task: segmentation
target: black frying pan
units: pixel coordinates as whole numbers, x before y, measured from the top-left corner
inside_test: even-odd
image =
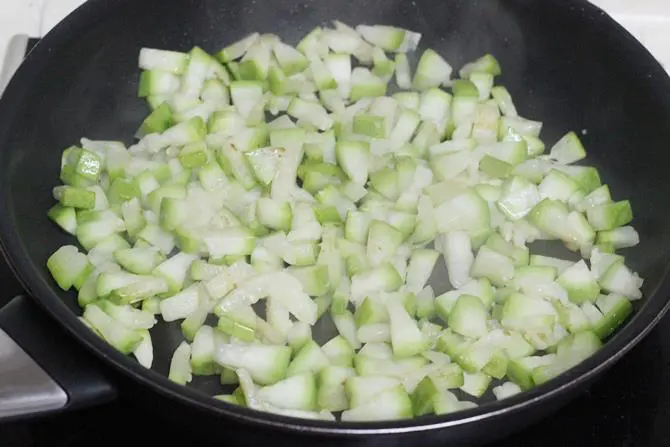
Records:
[[[581,0],[370,0],[363,2],[336,0],[99,0],[85,4],[47,35],[29,55],[0,100],[0,238],[4,252],[32,298],[68,331],[71,339],[86,347],[128,394],[136,397],[138,402],[221,442],[252,444],[277,438],[334,445],[417,445],[478,443],[498,438],[538,420],[572,398],[637,343],[655,325],[668,308],[670,249],[670,180],[667,171],[670,161],[670,80],[660,66],[639,43],[598,9]],[[174,326],[162,326],[154,331],[156,368],[150,372],[112,349],[75,319],[79,311],[73,295],[58,291],[45,268],[46,259],[58,246],[73,242],[45,218],[52,203],[51,189],[58,181],[60,151],[85,136],[94,139],[124,139],[128,144],[147,108],[136,96],[138,73],[136,62],[139,49],[144,46],[187,51],[196,44],[211,52],[252,31],[275,32],[291,44],[314,26],[335,19],[352,24],[379,23],[396,25],[423,32],[422,47],[434,47],[456,67],[489,51],[499,58],[505,73],[499,81],[510,89],[523,116],[546,122],[543,137],[549,145],[568,130],[584,130],[583,141],[590,150],[590,159],[617,196],[630,198],[636,215],[634,224],[642,236],[642,244],[626,253],[633,268],[645,277],[644,295],[633,317],[594,357],[549,383],[515,397],[456,414],[391,423],[341,424],[297,420],[235,407],[211,399],[213,381],[200,381],[186,388],[172,384],[165,377],[171,354],[182,337]],[[1,321],[15,339],[22,340],[62,387],[67,388],[70,406],[83,405],[112,395],[100,376],[89,371],[86,359],[62,352],[68,343],[51,340],[41,314],[26,314],[32,308],[27,302],[15,302]]]

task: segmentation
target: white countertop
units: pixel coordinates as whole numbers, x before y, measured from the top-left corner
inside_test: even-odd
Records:
[[[670,0],[592,0],[592,2],[601,7],[640,40],[664,66],[670,67]],[[4,60],[5,50],[10,38],[17,34],[24,34],[34,37],[39,37],[45,33],[67,14],[85,0],[0,0],[0,61]]]

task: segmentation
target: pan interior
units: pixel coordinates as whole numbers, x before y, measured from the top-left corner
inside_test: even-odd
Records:
[[[499,58],[504,72],[498,81],[510,90],[522,116],[545,122],[542,137],[549,146],[570,129],[579,132],[589,153],[588,163],[599,168],[603,182],[609,184],[616,199],[630,198],[635,214],[634,224],[642,237],[641,245],[624,252],[633,268],[645,278],[645,296],[635,320],[641,331],[666,300],[666,296],[654,293],[662,284],[670,258],[670,221],[668,213],[670,151],[667,146],[670,139],[670,89],[652,59],[608,20],[578,2],[514,0],[490,1],[369,0],[360,4],[342,0],[258,1],[180,0],[166,5],[161,0],[119,1],[114,8],[88,8],[87,20],[71,20],[57,30],[58,40],[46,38],[10,87],[22,92],[21,100],[0,129],[0,183],[4,216],[3,243],[16,269],[38,299],[53,306],[58,299],[74,314],[80,314],[74,294],[57,291],[45,267],[46,258],[58,247],[75,241],[51,224],[45,214],[54,202],[51,191],[58,182],[61,150],[85,138],[132,142],[134,133],[148,109],[136,95],[138,77],[137,56],[141,46],[186,51],[197,45],[212,53],[252,31],[277,33],[291,45],[312,28],[336,18],[349,24],[374,23],[397,25],[423,33],[421,48],[433,47],[455,67],[489,52]],[[155,369],[166,374],[173,350],[183,338],[176,323],[154,329]],[[217,377],[198,379],[191,385],[209,394],[220,391]],[[446,289],[446,275],[438,270],[431,280],[437,289]],[[66,323],[76,324],[68,315]]]

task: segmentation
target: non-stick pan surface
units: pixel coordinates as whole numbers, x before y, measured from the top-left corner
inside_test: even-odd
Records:
[[[60,24],[32,51],[0,100],[0,239],[12,265],[30,294],[84,345],[145,388],[208,417],[316,434],[341,435],[389,434],[441,429],[445,440],[468,433],[468,440],[491,434],[476,432],[493,421],[501,421],[500,433],[520,427],[573,394],[632,347],[658,321],[667,308],[669,286],[666,275],[670,259],[670,178],[667,172],[670,165],[670,79],[644,48],[606,15],[586,2],[563,0],[373,0],[358,2],[341,0],[91,0]],[[137,56],[141,46],[187,51],[197,44],[211,53],[252,31],[276,33],[291,44],[315,26],[334,19],[351,24],[378,23],[402,26],[422,33],[421,48],[433,47],[456,67],[487,52],[496,55],[504,70],[499,82],[509,87],[522,116],[546,122],[542,136],[549,145],[570,129],[580,132],[589,153],[588,162],[598,167],[617,199],[630,198],[642,244],[625,252],[632,267],[645,278],[644,297],[632,319],[595,357],[552,382],[511,399],[447,417],[429,417],[394,423],[358,425],[299,421],[230,406],[209,397],[216,389],[216,378],[197,380],[188,389],[172,384],[164,377],[173,351],[182,338],[178,325],[164,325],[154,330],[155,371],[149,371],[110,348],[75,319],[80,312],[73,294],[58,291],[45,268],[46,259],[57,247],[74,241],[49,222],[45,214],[53,202],[51,190],[58,182],[60,152],[83,136],[93,139],[120,139],[129,144],[147,108],[136,95],[138,77]],[[226,425],[211,428],[224,433]]]

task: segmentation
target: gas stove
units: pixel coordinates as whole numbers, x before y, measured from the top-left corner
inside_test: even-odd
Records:
[[[550,417],[522,432],[495,445],[499,447],[514,446],[626,446],[645,447],[670,445],[670,388],[666,384],[670,371],[670,315],[667,315],[651,334],[581,396]],[[194,433],[181,432],[136,407],[121,395],[119,400],[105,406],[14,423],[0,424],[0,447],[71,447],[95,445],[100,446],[130,444],[205,446]],[[23,56],[47,31],[84,0],[0,0],[0,63],[0,92]],[[639,39],[663,65],[670,69],[670,2],[666,0],[594,0]],[[3,286],[0,302],[0,308],[23,290],[6,263],[0,257],[0,282]],[[130,425],[138,424],[145,429],[129,435]]]

